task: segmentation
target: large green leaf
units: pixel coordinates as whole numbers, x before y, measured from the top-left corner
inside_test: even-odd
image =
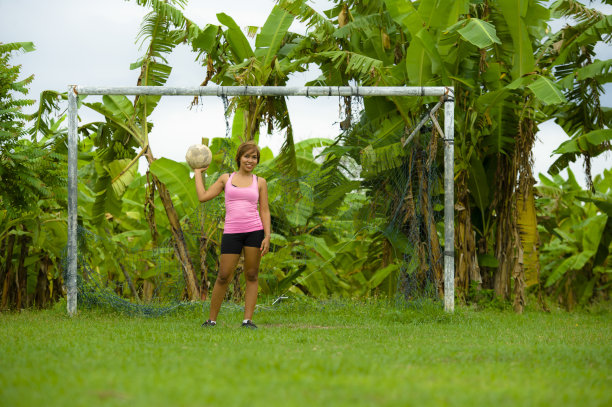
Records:
[[[61,255],[62,249],[66,246],[67,238],[67,228],[65,222],[55,221],[49,222],[43,222],[41,225],[41,234],[44,234],[45,249],[55,254],[59,258]]]
[[[523,20],[528,11],[528,0],[498,0],[499,9],[505,20],[509,28],[513,43],[512,79],[517,79],[533,71],[534,69],[534,55],[527,27]]]
[[[217,17],[220,23],[228,27],[228,29],[225,34],[226,39],[231,50],[234,56],[234,62],[239,63],[253,56],[253,52],[245,36],[240,28],[231,17],[224,13],[218,13]]]
[[[575,74],[577,80],[581,81],[587,79],[593,78],[597,78],[601,84],[606,83],[611,81],[612,77],[612,59],[608,59],[603,61],[599,60],[596,60],[580,69],[576,70]]]
[[[375,288],[383,282],[390,274],[399,269],[399,266],[396,264],[391,264],[387,266],[378,270],[374,274],[370,279],[367,284],[368,284],[369,290]]]
[[[565,97],[561,91],[554,82],[543,76],[539,76],[537,80],[527,87],[532,90],[537,98],[547,105],[552,105],[556,104],[565,103],[566,101]]]
[[[285,194],[276,196],[270,203],[272,212],[277,212],[277,216],[284,216],[292,227],[302,227],[306,225],[310,217],[313,213],[314,207],[313,192],[312,187],[302,180],[296,180],[293,186],[299,189],[296,191],[287,191]],[[279,189],[277,181],[272,181],[269,185],[269,191],[278,191]]]
[[[490,191],[485,170],[481,160],[474,154],[470,162],[470,167],[468,185],[471,194],[477,206],[482,211],[480,212],[485,213],[490,204],[489,197]]]
[[[435,25],[441,28],[444,28],[450,26],[459,20],[459,18],[469,12],[470,0],[454,0],[449,4],[445,2],[440,2],[438,7],[443,7],[444,9],[435,14],[437,15],[434,17],[440,19],[440,23]]]
[[[340,69],[345,63],[346,65],[345,73],[355,76],[360,76],[364,78],[368,78],[374,70],[382,68],[383,62],[374,58],[356,53],[344,51],[326,51],[315,54],[315,57],[322,57],[330,59],[336,69]]]
[[[259,58],[263,56],[262,62],[264,66],[268,67],[278,51],[287,32],[293,21],[294,17],[290,13],[278,6],[275,6],[265,23],[257,37],[255,44],[257,48],[254,54]]]
[[[406,71],[411,86],[426,86],[432,75],[432,64],[427,51],[421,41],[411,41],[406,53]]]
[[[409,47],[406,51],[406,71],[411,85],[418,86],[424,86],[431,77],[432,69],[431,59],[427,51],[423,45],[423,41],[410,41]],[[427,29],[427,24],[411,2],[403,0],[385,0],[391,18],[395,21],[405,30],[409,32],[412,36],[416,38],[420,30]]]
[[[246,111],[242,108],[237,108],[234,114],[232,125],[232,132],[231,137],[234,142],[238,144],[243,142],[245,138],[246,126],[245,121]]]
[[[583,224],[581,228],[582,232],[582,249],[586,251],[591,251],[595,252],[598,250],[604,229],[608,220],[608,216],[604,214],[601,214],[596,216],[588,218]]]
[[[402,0],[385,0],[388,12],[392,19],[401,26],[405,30],[409,31],[413,36],[424,26],[424,22],[412,3],[413,2]]]
[[[388,170],[399,167],[402,164],[406,151],[401,142],[399,142],[375,148],[369,145],[362,150],[361,163],[363,170],[369,175],[375,175]]]
[[[98,173],[103,175],[100,175],[94,186],[95,197],[95,201],[92,206],[92,222],[95,224],[99,224],[103,220],[107,213],[108,213],[114,216],[121,216],[121,202],[111,187],[111,177],[103,170]]]
[[[142,145],[144,142],[144,138],[140,133],[139,129],[135,127],[131,121],[126,119],[128,116],[129,110],[121,110],[121,107],[125,107],[124,102],[116,103],[117,99],[115,101],[109,104],[95,103],[84,103],[82,104],[101,114],[109,121],[118,127],[124,130],[138,141]],[[119,98],[123,98],[128,99],[124,96],[118,97]]]
[[[114,117],[121,121],[129,123],[134,120],[134,116],[135,112],[132,104],[126,96],[122,95],[103,95],[103,101],[104,105],[111,113],[112,111]]]
[[[131,182],[135,179],[137,172],[137,165],[132,164],[129,168],[125,168],[133,161],[130,159],[122,159],[118,160],[115,160],[107,164],[107,170],[113,181],[111,184],[112,189],[118,197],[122,196]]]
[[[419,2],[418,11],[427,28],[442,29],[454,24],[461,15],[468,13],[469,1],[467,0],[444,1],[434,0],[423,0]]]
[[[413,247],[410,241],[407,236],[395,227],[392,227],[391,224],[383,230],[383,234],[388,240],[391,244],[395,256],[410,255],[413,251]]]
[[[513,131],[506,124],[514,122],[513,110],[514,106],[508,106],[507,98],[509,93],[505,87],[497,90],[485,93],[478,98],[476,102],[479,113],[483,114],[487,124],[483,130],[484,140],[482,147],[485,147],[491,153],[499,153],[507,155],[511,152],[514,146],[515,142]]]
[[[405,123],[401,115],[397,114],[385,119],[380,123],[375,126],[376,130],[372,138],[377,142],[387,142],[387,138],[396,134],[405,127]],[[386,117],[388,110],[385,110],[383,117]]]
[[[469,18],[466,25],[456,31],[466,40],[479,48],[485,48],[490,46],[494,43],[501,44],[500,40],[497,36],[495,28],[492,24],[476,18]]]
[[[604,142],[612,140],[612,129],[599,129],[569,140],[561,144],[557,149],[553,151],[553,154],[580,153],[588,151],[594,147],[599,145]]]
[[[436,73],[441,74],[444,85],[451,85],[448,76],[444,63],[441,56],[438,51],[438,48],[433,37],[429,31],[424,28],[417,33],[416,37],[420,40],[432,63],[432,73]]]
[[[278,0],[278,5],[289,12],[298,17],[299,21],[305,23],[307,28],[315,27],[323,30],[324,32],[331,33],[335,28],[331,21],[323,15],[319,13],[307,4],[307,0]]]
[[[555,283],[565,275],[568,270],[580,270],[586,263],[596,252],[592,250],[586,250],[581,252],[577,253],[566,259],[558,266],[548,278],[546,282],[545,287],[549,287]]]
[[[154,161],[150,166],[150,170],[167,188],[171,195],[176,195],[180,200],[186,212],[181,215],[189,213],[196,209],[199,203],[193,181],[190,177],[189,169],[185,165],[166,158],[161,158]]]
[[[594,44],[609,35],[612,30],[612,14],[608,15],[604,15],[601,19],[592,18],[579,25],[580,33],[577,37],[570,38],[564,41],[559,55],[553,63],[553,65],[561,65],[572,61],[572,59],[576,53],[578,48],[583,47],[589,44]]]
[[[211,24],[207,24],[205,28],[201,31],[197,37],[192,40],[191,44],[194,51],[204,52],[211,53],[216,42],[217,35],[219,31],[219,26]]]
[[[335,254],[330,250],[323,238],[305,234],[298,237],[298,239],[303,241],[307,247],[312,249],[326,262],[330,261],[334,258]]]

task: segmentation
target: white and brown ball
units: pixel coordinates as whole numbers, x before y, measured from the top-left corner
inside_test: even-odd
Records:
[[[212,153],[210,149],[206,146],[201,144],[196,144],[189,147],[185,157],[188,164],[191,168],[196,169],[207,167],[211,163],[212,157]]]

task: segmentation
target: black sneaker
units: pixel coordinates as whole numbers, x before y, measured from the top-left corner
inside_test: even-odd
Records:
[[[214,327],[216,326],[216,322],[212,321],[209,319],[210,320],[206,320],[202,325],[202,327]]]
[[[242,323],[242,328],[257,329],[257,327],[251,320],[247,320],[247,321]]]

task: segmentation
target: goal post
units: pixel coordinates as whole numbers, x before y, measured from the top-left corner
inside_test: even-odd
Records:
[[[145,86],[127,87],[97,87],[70,85],[68,89],[68,226],[66,283],[67,297],[67,310],[69,315],[75,315],[77,308],[77,207],[78,166],[77,161],[78,151],[78,106],[77,99],[79,95],[147,95],[170,96],[304,96],[354,96],[359,97],[392,96],[444,96],[444,130],[442,135],[444,143],[444,256],[444,309],[448,312],[454,312],[454,124],[454,87],[412,87],[396,86],[382,87],[360,86],[314,86],[296,87],[274,86],[238,86],[192,87]],[[430,119],[437,125],[434,117],[430,114]],[[426,119],[418,125],[424,125]]]

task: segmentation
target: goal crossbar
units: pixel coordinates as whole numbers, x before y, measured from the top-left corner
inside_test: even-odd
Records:
[[[77,307],[77,234],[78,136],[78,106],[77,99],[79,95],[148,95],[171,96],[302,96],[311,97],[324,96],[389,97],[412,96],[443,96],[444,110],[444,132],[442,136],[444,141],[444,240],[445,244],[444,255],[444,307],[447,312],[454,312],[454,276],[455,272],[454,261],[454,89],[450,87],[413,87],[397,86],[381,87],[359,86],[308,86],[300,87],[266,86],[171,87],[165,86],[104,87],[69,85],[68,90],[68,227],[66,284],[67,296],[67,310],[69,315],[75,315]],[[429,118],[437,124],[430,114]]]

